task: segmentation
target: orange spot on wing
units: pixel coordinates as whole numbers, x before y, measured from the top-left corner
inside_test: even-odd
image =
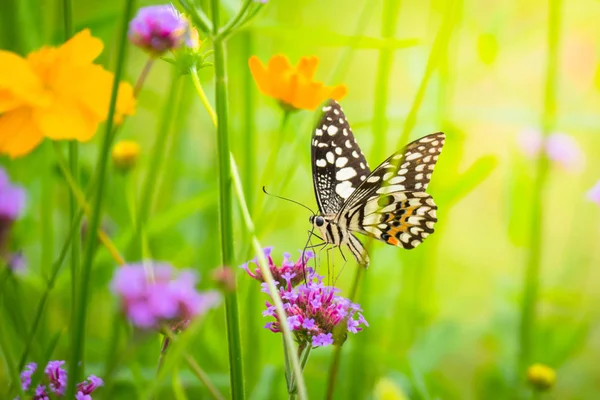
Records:
[[[397,246],[399,244],[399,240],[394,237],[395,236],[390,236],[387,241],[387,243],[392,245]]]

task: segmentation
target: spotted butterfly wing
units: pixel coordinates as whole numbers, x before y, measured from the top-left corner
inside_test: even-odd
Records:
[[[365,159],[355,139],[339,104],[332,100],[323,109],[323,114],[313,134],[312,143],[313,183],[321,217],[313,222],[324,236],[326,242],[339,246],[347,245],[359,263],[367,265],[369,261],[366,251],[360,242],[352,233],[358,232],[393,245],[409,249],[416,247],[431,233],[437,220],[436,211],[437,207],[430,195],[425,192],[438,157],[445,141],[445,135],[441,133],[432,134],[412,142],[403,149],[393,154],[370,173]]]
[[[313,133],[311,145],[311,154],[313,170],[313,185],[319,209],[322,214],[334,214],[340,211],[343,205],[353,192],[366,178],[371,173],[363,154],[355,139],[347,120],[339,104],[332,100],[323,109],[323,114]]]

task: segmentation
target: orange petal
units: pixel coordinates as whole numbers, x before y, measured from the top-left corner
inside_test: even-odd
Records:
[[[272,96],[271,87],[267,70],[264,65],[257,56],[252,56],[248,61],[249,67],[252,75],[260,91],[265,95]]]
[[[64,101],[56,101],[49,107],[35,109],[33,116],[44,136],[56,140],[76,139],[79,141],[86,141],[92,138],[96,131],[98,124],[103,120],[87,109],[78,105],[76,102],[62,100]]]
[[[318,57],[314,56],[309,57],[303,57],[300,59],[296,68],[298,72],[311,81],[313,79],[317,66],[318,68],[319,61]]]
[[[325,100],[323,94],[323,90],[324,86],[322,82],[307,82],[299,88],[297,95],[296,101],[293,105],[297,108],[309,110],[314,110]]]
[[[347,95],[347,88],[346,86],[342,84],[343,85],[338,85],[334,87],[330,87],[331,90],[328,96],[328,97],[333,99],[336,100],[340,100]]]
[[[5,112],[24,103],[36,105],[47,104],[48,99],[45,94],[41,79],[35,73],[27,61],[27,60],[11,52],[0,50],[0,113]]]
[[[62,62],[67,63],[74,66],[90,64],[99,56],[103,49],[103,44],[101,40],[92,36],[89,29],[84,29],[75,35],[61,46],[57,49]]]
[[[21,107],[5,113],[0,116],[0,153],[7,154],[12,158],[18,157],[27,154],[32,150],[41,142],[43,138],[42,134],[32,118],[32,112],[30,107]]]

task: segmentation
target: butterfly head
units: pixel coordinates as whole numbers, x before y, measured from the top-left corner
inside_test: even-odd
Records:
[[[325,223],[325,219],[322,216],[318,215],[313,215],[309,217],[309,222],[314,226],[317,228],[319,228],[323,227]]]

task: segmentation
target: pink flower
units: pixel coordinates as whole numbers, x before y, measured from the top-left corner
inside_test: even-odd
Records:
[[[184,43],[186,39],[186,33],[190,28],[188,23],[172,5],[155,5],[141,8],[130,22],[128,35],[131,42],[135,45],[147,51],[155,56],[159,56],[165,52],[171,50],[181,47]]]
[[[562,133],[552,133],[546,139],[545,143],[542,135],[539,130],[531,129],[527,129],[518,134],[517,141],[522,151],[527,157],[532,158],[537,157],[543,149],[546,156],[553,162],[558,164],[565,169],[571,171],[581,171],[585,164],[585,154],[579,145],[572,136]]]
[[[599,207],[600,205],[600,180],[588,191],[587,196],[588,200],[595,202]]]
[[[116,270],[112,283],[112,289],[120,298],[123,309],[133,324],[140,328],[159,328],[162,323],[167,323],[174,328],[183,328],[190,319],[202,314],[219,303],[220,297],[218,293],[214,291],[200,294],[195,288],[197,277],[194,271],[184,270],[174,277],[173,269],[169,264],[150,262],[146,263],[130,264]]]
[[[307,268],[307,264],[310,259],[314,257],[314,253],[311,251],[304,252],[304,260],[302,260],[302,251],[299,259],[295,262],[292,261],[290,253],[284,253],[284,258],[280,267],[275,264],[271,256],[271,254],[273,247],[266,247],[263,251],[270,270],[275,282],[283,285],[287,282],[293,286],[295,286],[305,279],[304,275]],[[264,283],[264,279],[260,270],[257,257],[241,266],[251,277]],[[253,264],[253,268],[251,271],[251,264]]]

